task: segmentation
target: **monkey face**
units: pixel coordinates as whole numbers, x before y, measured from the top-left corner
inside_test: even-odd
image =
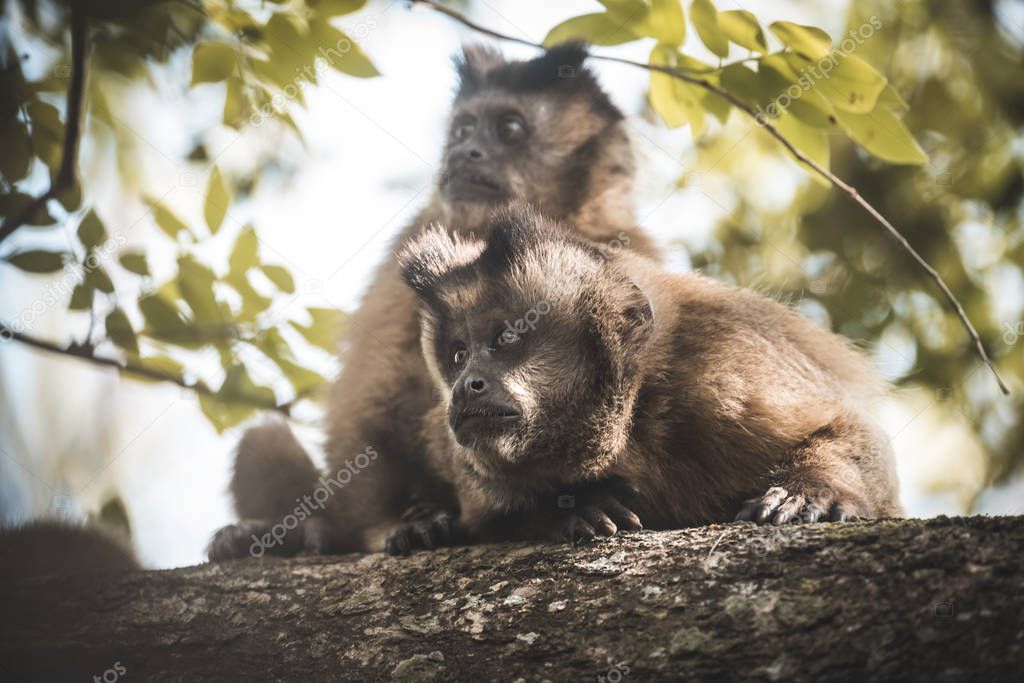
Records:
[[[450,209],[472,211],[475,204],[491,207],[511,198],[522,198],[553,216],[566,216],[576,207],[586,189],[588,168],[597,150],[600,134],[623,117],[582,64],[586,51],[576,44],[555,47],[534,60],[506,62],[499,53],[481,48],[467,48],[457,66],[460,83],[450,120],[439,184],[441,195]]]
[[[625,443],[637,380],[637,357],[652,316],[645,296],[609,264],[607,253],[572,236],[521,205],[498,213],[489,228],[487,242],[464,240],[438,227],[413,239],[401,256],[402,275],[423,301],[422,344],[427,365],[444,398],[452,437],[461,448],[456,451],[481,477],[530,483],[569,481],[583,473],[598,474]]]

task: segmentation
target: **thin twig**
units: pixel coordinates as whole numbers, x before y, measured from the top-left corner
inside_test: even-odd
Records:
[[[71,57],[72,74],[67,93],[65,117],[65,135],[61,165],[49,188],[44,194],[30,202],[23,210],[5,222],[0,229],[0,242],[2,242],[18,228],[32,220],[38,211],[44,207],[49,200],[56,198],[76,184],[76,170],[81,133],[87,75],[86,64],[88,55],[87,24],[83,3],[73,2],[70,9]]]
[[[219,401],[252,406],[256,408],[276,411],[287,417],[291,417],[292,402],[276,405],[243,398],[233,399],[227,401],[203,383],[189,384],[182,379],[129,361],[122,362],[115,359],[95,356],[92,343],[75,344],[65,347],[21,333],[0,322],[0,340],[14,340],[34,348],[52,353],[88,361],[94,364],[115,369],[122,373],[133,374],[149,380],[170,383],[193,392]]]
[[[935,269],[928,264],[897,229],[853,187],[800,151],[754,108],[720,87],[683,69],[649,64],[628,59],[591,53],[590,57],[595,60],[623,64],[649,71],[662,73],[704,89],[721,97],[751,117],[786,148],[794,158],[810,167],[816,173],[844,192],[876,220],[901,247],[935,283],[954,310],[961,323],[973,341],[979,356],[991,371],[1002,393],[1009,396],[1010,390],[999,374],[984,347],[980,337],[968,317],[961,304]],[[545,49],[542,44],[503,34],[475,23],[457,11],[428,0],[411,0],[412,4],[421,4],[448,16],[472,30],[494,38],[540,49]]]

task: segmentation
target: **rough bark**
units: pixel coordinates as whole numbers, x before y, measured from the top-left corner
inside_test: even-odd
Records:
[[[0,587],[4,614],[0,652],[0,679],[17,680],[116,679],[123,675],[133,680],[330,680],[471,681],[744,679],[765,680],[1018,680],[1024,663],[1024,517],[910,520],[770,528],[737,523],[670,532],[630,534],[581,547],[512,545],[459,548],[396,558],[379,555],[241,561],[173,570],[57,579],[40,577]]]

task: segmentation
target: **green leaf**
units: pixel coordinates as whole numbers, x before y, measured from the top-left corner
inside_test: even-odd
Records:
[[[256,385],[250,377],[244,365],[236,365],[228,369],[224,382],[217,393],[218,397],[226,401],[237,401],[257,404],[272,409],[276,404],[275,394],[270,388]]]
[[[49,168],[52,173],[56,173],[60,166],[63,155],[64,126],[60,118],[58,110],[53,106],[39,100],[31,100],[26,107],[31,124],[31,139],[34,152]]]
[[[651,71],[648,98],[652,107],[669,127],[678,127],[690,122],[694,138],[703,133],[705,113],[702,103],[706,92],[693,85],[681,81],[667,74]],[[651,53],[649,59],[650,64],[671,67],[680,67],[705,70],[708,66],[694,59],[681,55],[670,45],[657,44]]]
[[[680,0],[650,0],[651,8],[644,18],[637,26],[637,30],[643,35],[654,37],[661,43],[674,47],[680,46],[685,38],[686,23]]]
[[[106,333],[110,340],[120,347],[138,353],[138,348],[137,339],[126,314],[118,307],[109,313],[105,320],[105,325]]]
[[[787,54],[786,59],[796,71],[810,76],[815,81],[814,90],[822,95],[838,109],[856,113],[867,113],[874,109],[878,98],[887,85],[886,78],[865,61],[854,55],[846,55],[835,53],[832,58],[813,63],[795,54]]]
[[[154,219],[158,227],[173,240],[177,240],[179,233],[184,232],[194,239],[194,236],[185,223],[178,218],[169,210],[158,201],[151,198],[144,198],[144,202],[148,205],[153,212]]]
[[[293,277],[287,269],[281,266],[275,265],[262,265],[261,269],[265,276],[280,290],[286,293],[294,293],[295,289],[295,285]]]
[[[205,42],[197,45],[193,53],[191,86],[203,83],[211,83],[223,81],[236,72],[237,62],[237,53],[233,46],[218,42]]]
[[[923,164],[929,159],[901,121],[888,109],[880,108],[866,114],[857,114],[837,109],[835,115],[838,122],[851,138],[876,157],[894,164]]]
[[[222,224],[231,201],[230,195],[217,166],[214,166],[207,187],[204,208],[204,217],[212,234],[216,234]]]
[[[749,50],[763,53],[767,51],[767,45],[763,31],[756,18],[751,12],[744,10],[731,10],[718,13],[718,25],[723,34],[731,41]]]
[[[703,43],[710,51],[720,57],[725,58],[729,53],[729,41],[718,25],[717,11],[710,0],[694,0],[690,9],[690,19]]]
[[[0,125],[0,139],[4,140],[5,146],[4,152],[0,157],[0,174],[6,180],[8,185],[13,185],[15,181],[21,180],[28,172],[33,155],[27,126],[22,121],[15,117],[10,117]]]
[[[31,250],[16,253],[6,258],[7,262],[24,271],[37,274],[57,272],[63,268],[64,260],[67,255],[65,252],[54,252],[39,250]]]
[[[87,248],[91,249],[101,244],[105,238],[106,234],[105,228],[100,220],[93,210],[90,210],[80,222],[77,231],[77,235],[82,244]]]
[[[339,310],[328,308],[314,308],[306,309],[312,319],[311,325],[306,326],[293,321],[289,321],[290,325],[300,333],[310,343],[332,353],[337,353],[337,343],[341,329],[341,325],[344,314]]]
[[[894,112],[905,112],[909,110],[909,106],[897,90],[893,87],[891,83],[888,83],[885,88],[879,96],[875,107],[882,107]]]
[[[237,315],[240,320],[247,322],[254,321],[258,315],[267,309],[273,301],[269,298],[265,297],[255,290],[250,283],[245,271],[231,270],[225,278],[224,281],[236,290],[241,298],[242,302],[241,310]]]
[[[785,109],[806,123],[819,128],[828,128],[832,122],[830,118],[833,108],[830,102],[814,89],[813,82],[807,74],[797,73],[782,53],[777,53],[761,58],[759,66],[758,77],[765,91],[772,93],[771,98],[764,106],[774,101],[777,109]],[[769,115],[775,115],[775,111],[769,111]]]
[[[357,42],[324,20],[315,19],[309,23],[310,39],[316,45],[321,46],[320,56],[333,68],[349,75],[361,78],[369,78],[380,76],[379,72]]]
[[[244,273],[250,269],[259,265],[258,259],[259,241],[255,231],[251,226],[246,225],[239,233],[236,239],[229,258],[229,270],[234,273]]]
[[[362,8],[366,4],[367,0],[307,0],[306,5],[319,15],[326,18],[352,13]]]
[[[94,293],[93,287],[84,282],[79,284],[73,289],[68,308],[71,310],[91,310]]]
[[[830,152],[829,139],[827,131],[811,127],[797,119],[793,114],[787,112],[771,123],[782,135],[800,151],[824,168],[828,170],[830,162]],[[815,171],[805,164],[799,162],[804,169],[811,173],[812,177],[827,184]]]
[[[243,404],[225,402],[215,397],[202,394],[198,395],[201,411],[219,434],[243,422],[251,416],[256,410],[254,406]]]
[[[109,276],[102,267],[97,266],[86,273],[85,282],[96,290],[109,294],[114,292],[114,286]]]
[[[5,194],[0,194],[0,215],[7,219],[13,216],[21,214],[30,205],[35,201],[35,197],[24,193],[15,191]],[[49,213],[45,204],[38,207],[28,221],[27,226],[42,226],[51,225],[57,221]]]
[[[227,81],[225,102],[223,111],[222,118],[224,124],[237,130],[243,125],[247,108],[246,101],[242,89],[242,79],[235,77],[230,77]]]
[[[831,52],[832,42],[828,33],[816,27],[803,25],[782,21],[778,21],[771,24],[769,28],[786,46],[810,60],[816,61],[828,56]]]
[[[582,40],[594,45],[605,46],[613,46],[633,41],[639,38],[630,28],[607,13],[595,13],[572,18],[557,25],[549,31],[543,42],[547,46],[555,45],[571,40]]]
[[[200,325],[217,326],[223,322],[222,311],[214,296],[213,287],[216,278],[213,272],[206,266],[196,261],[191,256],[181,256],[177,261],[179,270],[177,284],[183,298],[187,303],[194,314],[196,320]]]
[[[119,255],[119,263],[127,270],[133,273],[144,276],[149,274],[148,264],[145,255],[140,252],[124,252]]]
[[[186,326],[186,322],[176,306],[159,294],[150,294],[140,298],[138,304],[146,324],[149,328],[148,332],[156,337],[161,338],[173,333],[180,333]]]
[[[312,389],[322,385],[327,382],[326,378],[313,371],[298,364],[295,359],[290,347],[277,329],[273,328],[265,331],[256,342],[256,347],[279,367],[292,386],[297,395],[303,395]]]

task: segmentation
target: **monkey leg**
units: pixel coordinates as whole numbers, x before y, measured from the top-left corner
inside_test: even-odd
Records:
[[[745,501],[735,519],[780,525],[790,523],[811,523],[821,521],[840,521],[884,515],[899,515],[900,511],[897,501],[896,481],[888,439],[873,425],[855,415],[845,415],[813,433],[793,451],[792,455],[775,468],[770,478],[771,484],[763,494]]]
[[[288,426],[282,422],[267,422],[246,431],[238,447],[230,490],[240,522],[225,527],[216,532],[208,548],[209,558],[214,561],[250,556],[259,557],[265,554],[287,556],[303,551],[315,554],[331,553],[336,545],[334,528],[329,519],[319,515],[321,507],[311,496],[320,485],[320,474]]]

